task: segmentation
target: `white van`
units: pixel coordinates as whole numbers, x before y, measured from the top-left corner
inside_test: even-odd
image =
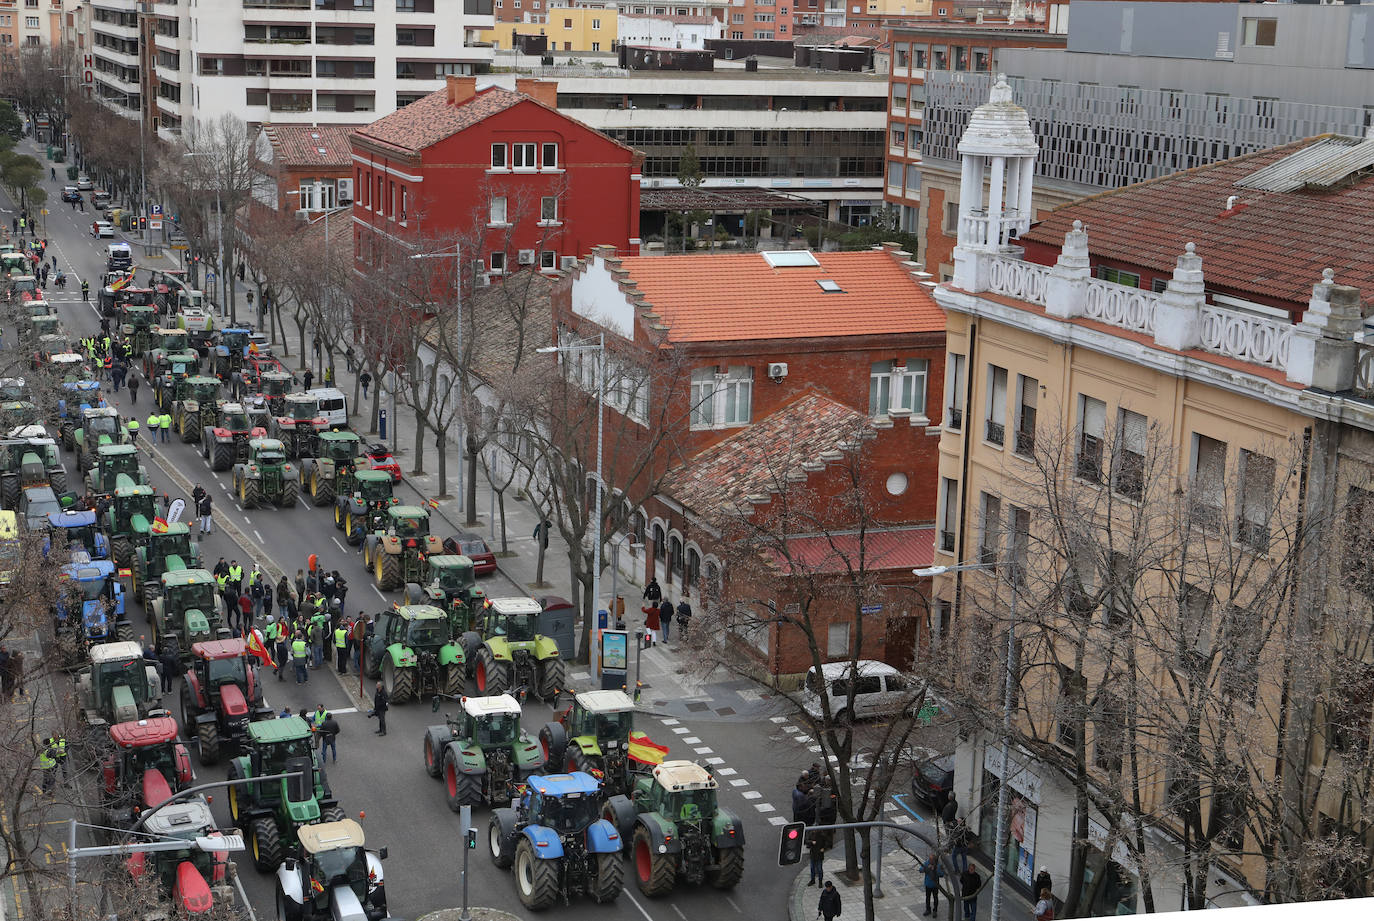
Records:
[[[325,388],[312,388],[308,393],[317,399],[319,404],[319,415],[325,418],[331,428],[343,428],[348,426],[348,414],[345,394],[337,388],[327,387]]]
[[[822,694],[828,696],[830,712],[838,723],[843,723],[851,719],[868,719],[920,708],[912,682],[888,664],[874,660],[858,660],[851,673],[851,662],[845,661],[823,664],[819,678],[814,668],[808,670],[802,693],[803,708],[814,718],[821,718],[824,712],[821,701]],[[857,674],[853,713],[849,712],[849,682],[851,674]]]

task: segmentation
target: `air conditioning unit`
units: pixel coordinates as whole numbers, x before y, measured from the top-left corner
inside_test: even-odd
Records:
[[[574,268],[577,261],[577,256],[560,256],[560,265],[562,270],[570,270]]]
[[[649,188],[656,188],[660,187],[660,180],[656,179],[649,179],[644,184]]]
[[[301,221],[308,221],[310,212],[309,209],[299,209],[295,211],[295,217]]]
[[[533,249],[522,249],[518,251],[518,264],[523,265],[534,265],[537,252]]]
[[[475,275],[474,283],[476,287],[490,287],[490,278],[486,273]]]
[[[779,381],[788,376],[788,364],[780,362],[769,363],[767,374],[769,378],[775,381]]]
[[[339,179],[337,182],[337,192],[338,200],[341,205],[353,203],[354,179]]]

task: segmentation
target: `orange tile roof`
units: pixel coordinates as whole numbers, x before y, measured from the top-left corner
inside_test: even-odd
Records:
[[[786,339],[943,331],[946,316],[932,296],[893,255],[883,249],[857,252],[815,253],[819,266],[772,268],[761,254],[691,255],[622,258],[619,263],[667,327],[669,341],[684,342]],[[828,294],[816,283],[824,278],[835,281],[843,291]]]
[[[275,163],[285,166],[312,166],[351,169],[351,153],[349,135],[354,129],[350,126],[323,126],[266,124],[263,129],[272,146]]]
[[[1332,189],[1271,192],[1237,186],[1236,182],[1318,141],[1307,139],[1103,193],[1058,207],[1021,239],[1059,249],[1074,220],[1082,220],[1087,227],[1092,256],[1147,268],[1168,275],[1188,242],[1196,242],[1208,287],[1229,289],[1305,305],[1324,268],[1333,267],[1337,283],[1355,286],[1366,292],[1374,290],[1374,236],[1367,232],[1374,214],[1374,170],[1357,173]],[[1228,212],[1225,204],[1231,195],[1238,195],[1237,206]]]
[[[909,574],[911,569],[929,567],[933,562],[935,531],[934,527],[909,527],[865,531],[862,536],[858,534],[828,534],[788,539],[786,556],[776,551],[772,553],[775,565],[782,570],[794,568],[815,574],[848,572],[861,566],[865,571],[894,570]]]
[[[449,104],[447,89],[440,89],[354,132],[359,139],[409,152],[418,152],[528,98],[523,94],[494,86],[480,90],[468,100],[458,105]]]

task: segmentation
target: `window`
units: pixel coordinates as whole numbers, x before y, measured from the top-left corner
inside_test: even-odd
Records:
[[[942,226],[942,232],[948,235],[957,235],[959,226],[959,204],[955,201],[951,201],[946,198],[944,205],[944,212]]]
[[[827,656],[833,658],[849,656],[849,624],[830,624],[827,628]]]
[[[558,219],[558,200],[556,196],[542,196],[541,201],[540,221],[545,222],[556,222]]]
[[[1347,493],[1343,527],[1346,548],[1342,555],[1342,573],[1349,587],[1374,600],[1374,492],[1352,486]]]
[[[1192,470],[1190,502],[1190,515],[1193,521],[1205,527],[1217,528],[1221,523],[1224,507],[1224,487],[1227,451],[1227,443],[1194,432],[1191,464]]]
[[[27,16],[25,18],[25,28],[36,29],[40,27],[40,22],[39,17]]]
[[[517,169],[537,169],[536,154],[536,144],[532,143],[511,144],[512,158],[512,166]]]
[[[656,561],[666,561],[666,533],[661,525],[655,524],[653,528],[653,548]]]
[[[1096,483],[1101,482],[1103,470],[1103,450],[1105,427],[1105,402],[1080,394],[1078,398],[1079,406],[1079,431],[1075,472],[1077,477]]]
[[[541,150],[541,166],[545,169],[554,169],[558,167],[558,145],[555,143],[543,143]]]
[[[1104,266],[1099,266],[1097,270],[1097,277],[1102,280],[1129,287],[1140,287],[1140,275]]]
[[[965,355],[949,353],[947,367],[946,396],[947,414],[946,425],[952,430],[957,431],[962,430],[964,389]]]
[[[507,149],[505,144],[493,144],[491,147],[491,167],[494,169],[505,169],[507,164]]]
[[[407,221],[407,188],[403,183],[399,188],[400,201],[398,219],[402,222]]]
[[[601,19],[592,19],[592,24],[591,28],[594,30],[601,30]]]
[[[1148,421],[1144,415],[1123,409],[1119,411],[1118,437],[1114,458],[1114,488],[1121,495],[1134,501],[1140,501],[1143,495],[1143,484]]]
[[[987,396],[987,415],[985,437],[988,442],[1000,446],[1004,444],[1005,430],[1007,387],[1007,369],[989,364],[987,380],[988,391]]]
[[[1030,538],[1030,512],[1026,509],[1012,506],[1009,517],[1009,542],[1008,551],[1009,563],[1012,567],[1011,576],[1017,585],[1024,585],[1026,581],[1026,570]]]
[[[353,6],[354,10],[362,10],[369,11],[374,9],[374,0],[353,0]]]
[[[1253,705],[1258,687],[1259,652],[1263,642],[1263,628],[1259,618],[1250,611],[1237,605],[1232,605],[1227,615],[1220,676],[1222,693],[1239,703]]]
[[[1018,389],[1017,411],[1015,423],[1015,436],[1013,448],[1015,453],[1029,457],[1034,450],[1035,427],[1039,385],[1037,379],[1018,374]]]
[[[958,481],[950,478],[941,478],[941,484],[939,500],[940,504],[939,549],[945,553],[953,553],[955,549],[955,533],[958,515]]]
[[[1066,667],[1060,667],[1060,691],[1056,711],[1057,722],[1056,735],[1058,744],[1071,749],[1076,747],[1080,739],[1084,715],[1082,711],[1086,690],[1086,677],[1074,670]]]
[[[979,562],[985,566],[996,566],[1000,547],[1000,536],[1001,500],[997,497],[985,492],[981,496],[981,510],[979,556]]]
[[[499,274],[505,272],[506,260],[506,255],[504,251],[493,251],[490,256],[490,269],[492,273]]]
[[[1274,488],[1276,467],[1274,459],[1242,449],[1240,474],[1241,488],[1237,518],[1237,538],[1240,543],[1262,552],[1267,551],[1269,544],[1269,525]]]
[[[1125,705],[1121,698],[1101,691],[1098,696],[1094,714],[1094,764],[1109,775],[1118,776],[1123,770],[1127,717]]]
[[[415,12],[415,0],[396,0],[396,12]]]
[[[926,382],[928,361],[921,359],[907,358],[902,364],[892,361],[875,362],[871,365],[870,380],[870,414],[874,416],[886,416],[892,410],[906,410],[917,416],[925,415]]]
[[[1083,618],[1090,617],[1097,607],[1097,585],[1095,557],[1095,549],[1091,543],[1084,541],[1072,541],[1064,572],[1061,578],[1060,589],[1065,608],[1068,613]]]
[[[379,174],[376,179],[375,198],[375,211],[380,214],[383,211],[385,202],[385,181],[383,176]]]
[[[508,215],[507,210],[507,198],[504,196],[496,196],[491,199],[490,205],[489,224],[506,224]]]
[[[1128,622],[1132,615],[1134,592],[1134,574],[1129,557],[1120,551],[1111,551],[1108,567],[1105,601],[1103,608],[1103,623],[1109,625],[1118,625]]]
[[[1243,18],[1243,45],[1248,46],[1262,46],[1271,47],[1276,45],[1277,25],[1277,20],[1272,18]]]
[[[543,250],[540,254],[540,266],[541,270],[552,270],[557,268],[557,252],[550,250]]]
[[[672,536],[670,540],[669,562],[670,578],[674,575],[678,578],[675,580],[681,583],[684,569],[684,546],[680,537]]]
[[[1212,653],[1212,609],[1215,601],[1210,593],[1197,586],[1184,583],[1180,604],[1180,622],[1178,657],[1180,664],[1194,669],[1205,670]]]
[[[748,424],[751,417],[753,367],[733,366],[725,373],[720,375],[715,367],[700,368],[692,372],[690,422],[692,428],[702,428]]]
[[[1325,732],[1327,746],[1336,751],[1352,753],[1362,752],[1368,748],[1370,740],[1371,711],[1374,707],[1374,666],[1347,658],[1342,666],[1333,670],[1330,687],[1325,694],[1326,725]]]
[[[591,42],[591,49],[593,52],[597,52],[601,51],[601,42]]]
[[[563,28],[566,30],[571,30],[573,26],[571,18],[564,18],[563,23],[564,23]]]
[[[388,183],[389,189],[388,208],[387,213],[389,217],[394,217],[397,211],[397,196],[396,183],[392,181]]]

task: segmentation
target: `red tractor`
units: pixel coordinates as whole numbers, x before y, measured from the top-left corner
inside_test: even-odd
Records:
[[[214,471],[223,471],[231,469],[233,465],[247,460],[249,439],[265,437],[267,428],[257,425],[243,403],[220,400],[215,403],[214,424],[202,430],[202,455]]]
[[[118,723],[110,727],[109,734],[114,751],[102,764],[102,798],[110,825],[129,827],[139,811],[163,804],[175,793],[190,786],[195,779],[186,745],[179,741],[176,721],[169,716],[151,716],[147,719]]]
[[[274,717],[274,711],[266,705],[256,665],[247,653],[245,639],[231,638],[198,642],[191,647],[192,662],[184,680],[181,695],[182,723],[188,738],[197,738],[201,763],[210,766],[218,761],[220,748],[224,741],[239,742],[245,737],[250,722]]]
[[[126,860],[127,869],[134,879],[153,878],[160,896],[171,903],[170,917],[189,918],[210,914],[216,905],[234,905],[234,894],[228,878],[228,856],[230,851],[242,849],[241,841],[225,837],[216,827],[215,819],[206,800],[202,796],[183,802],[170,804],[147,819],[144,831],[152,840],[166,844],[184,843],[184,847],[171,847],[153,852],[137,852]],[[148,917],[163,917],[160,913]]]

